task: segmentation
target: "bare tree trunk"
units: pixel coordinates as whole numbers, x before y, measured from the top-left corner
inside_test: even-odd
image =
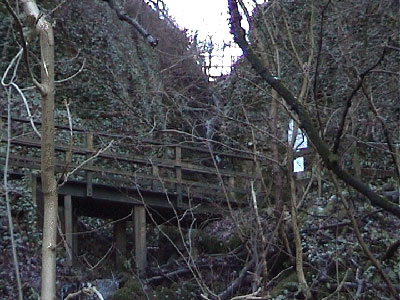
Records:
[[[41,103],[42,111],[41,155],[41,167],[42,189],[44,197],[44,220],[43,227],[42,260],[41,295],[41,300],[51,300],[56,299],[56,251],[57,225],[57,216],[58,206],[57,187],[54,173],[55,169],[54,138],[54,95],[55,91],[54,82],[54,41],[52,25],[41,15],[35,1],[33,0],[27,0],[22,2],[28,24],[40,37],[41,59],[41,84],[37,86],[41,93],[42,97]]]

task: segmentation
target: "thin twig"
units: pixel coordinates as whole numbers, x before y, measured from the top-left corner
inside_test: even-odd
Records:
[[[356,271],[356,275],[357,289],[356,296],[359,297],[361,296],[363,289],[364,283],[364,279],[362,277],[362,270],[359,266]]]
[[[23,49],[21,48],[17,54],[11,61],[9,65],[3,75],[2,80],[1,78],[1,83],[3,87],[7,87],[11,86],[14,87],[22,99],[24,103],[30,122],[33,129],[36,134],[40,137],[41,137],[41,135],[34,123],[33,117],[30,110],[29,105],[26,98],[24,94],[17,84],[14,82],[14,78],[16,78],[16,72],[17,72]],[[7,83],[6,84],[5,80],[10,70],[14,65],[15,64],[13,71],[12,79]]]
[[[255,256],[253,256],[253,257],[243,268],[240,272],[238,276],[224,291],[219,294],[217,299],[220,300],[224,300],[229,299],[231,295],[235,292],[242,282],[247,274],[249,270],[253,269],[256,262]]]
[[[76,167],[71,171],[66,173],[64,177],[63,182],[58,186],[60,187],[67,182],[69,176],[73,175],[73,174],[85,165],[96,158],[100,155],[106,151],[113,145],[114,141],[113,139],[107,146],[98,150],[96,154],[90,157],[82,162]]]
[[[69,294],[64,300],[69,300],[74,298],[77,297],[82,294],[91,296],[96,295],[99,299],[100,300],[104,300],[104,299],[101,293],[97,290],[96,286],[92,285],[94,286],[84,287],[80,290],[77,292]]]
[[[344,102],[345,102],[345,108],[344,108],[340,122],[339,128],[337,132],[333,147],[333,153],[336,154],[338,152],[342,136],[344,131],[345,123],[349,110],[352,104],[352,100],[358,91],[362,86],[365,77],[376,67],[382,62],[385,56],[388,52],[387,48],[385,45],[382,53],[377,61],[372,65],[360,74],[358,75],[359,79],[352,91],[350,92]]]
[[[17,29],[19,33],[24,54],[24,59],[26,67],[34,85],[37,87],[41,94],[45,94],[45,91],[43,87],[36,79],[30,67],[29,60],[29,54],[27,46],[28,44],[25,39],[23,32],[23,26],[19,18],[10,5],[8,0],[5,0],[4,2],[8,10],[12,16],[14,18]],[[35,30],[34,28],[30,28],[30,30]]]
[[[56,84],[63,83],[72,79],[78,75],[78,74],[82,72],[85,66],[86,61],[86,57],[83,61],[82,65],[78,71],[72,75],[66,78],[59,80],[55,81]]]
[[[335,291],[331,294],[326,297],[325,297],[321,300],[326,300],[330,299],[335,295],[339,293],[342,289],[348,277],[348,272],[349,274],[350,269],[347,269],[345,274],[344,275],[342,280],[338,285]]]
[[[322,127],[323,129],[321,118],[319,111],[319,104],[317,98],[318,79],[319,75],[319,67],[321,58],[323,39],[323,34],[325,18],[325,14],[326,10],[331,2],[331,0],[328,0],[326,4],[323,8],[321,14],[320,28],[319,35],[318,47],[315,65],[315,68],[313,84],[313,97],[316,108],[315,110],[316,110],[317,119],[321,133],[322,135]]]
[[[49,12],[43,16],[45,18],[52,15],[54,12],[67,2],[67,0],[64,0],[62,1],[57,5]]]
[[[377,270],[381,277],[383,281],[388,285],[389,291],[395,299],[400,299],[400,297],[395,287],[385,271],[383,269],[380,262],[376,259],[368,247],[363,238],[356,220],[354,216],[353,208],[350,205],[347,200],[344,196],[340,186],[335,176],[331,172],[331,177],[335,186],[338,195],[341,199],[344,206],[347,214],[351,221],[353,226],[354,232],[361,247],[366,255],[371,261]]]
[[[259,287],[255,292],[245,295],[236,296],[230,299],[233,300],[240,300],[253,299],[251,300],[260,299],[267,299],[263,297],[259,297],[257,296],[261,291],[261,287]]]
[[[54,83],[57,84],[63,83],[67,81],[72,80],[74,78],[83,71],[84,68],[86,63],[86,57],[83,61],[82,65],[77,72],[66,78],[58,80],[55,80]],[[35,86],[30,86],[23,88],[22,91],[26,91],[35,89]]]
[[[19,300],[23,300],[23,296],[21,280],[19,269],[18,258],[17,254],[15,241],[14,236],[14,228],[12,218],[11,207],[9,195],[8,182],[8,167],[9,159],[11,144],[11,96],[11,88],[10,86],[7,93],[8,95],[8,102],[7,107],[8,115],[7,138],[7,145],[3,179],[6,202],[7,215],[9,228],[9,232],[11,241],[13,260],[16,276],[18,290],[18,294]]]
[[[383,130],[388,149],[389,149],[393,162],[395,168],[394,168],[396,173],[398,182],[400,187],[400,163],[399,158],[396,154],[396,150],[393,146],[393,145],[389,130],[384,119],[379,113],[373,101],[373,97],[371,93],[369,96],[364,86],[362,86],[362,90],[370,105],[374,115],[377,120],[381,123]]]
[[[159,174],[157,176],[162,186],[162,190],[164,191],[166,198],[169,204],[172,209],[174,214],[177,221],[177,227],[181,237],[182,243],[185,249],[186,253],[188,253],[188,258],[186,258],[182,252],[178,247],[166,233],[155,223],[153,218],[151,214],[148,214],[151,216],[153,223],[157,225],[158,230],[164,235],[177,251],[181,257],[182,257],[197,283],[202,290],[202,292],[207,292],[213,294],[210,290],[205,284],[200,271],[194,259],[190,250],[186,244],[181,224],[181,220],[175,207],[171,201],[164,183],[162,179]],[[141,197],[143,196],[137,189]],[[142,198],[143,204],[145,199]],[[147,206],[144,207],[147,209]],[[192,221],[192,225],[194,224]]]
[[[97,232],[101,230],[101,229],[113,224],[114,224],[121,221],[127,220],[131,218],[133,214],[133,210],[131,210],[131,212],[127,215],[121,218],[117,219],[114,220],[106,223],[96,228],[90,230],[82,231],[76,233],[72,233],[72,235],[82,235]]]
[[[87,260],[86,259],[86,263],[90,266],[89,271],[92,271],[98,267],[101,263],[102,262],[107,258],[114,248],[114,242],[109,248],[107,251],[100,260],[98,260],[96,264],[92,266],[93,265],[89,264]]]
[[[258,231],[261,237],[262,247],[262,249],[266,249],[268,244],[267,245],[267,241],[265,237],[264,231],[258,209],[257,200],[256,194],[254,188],[254,184],[252,180],[251,182],[251,192],[253,204],[254,212],[255,214],[258,227]],[[266,281],[268,274],[268,270],[266,254],[267,254],[264,250],[262,253],[261,259],[263,271],[264,278]]]

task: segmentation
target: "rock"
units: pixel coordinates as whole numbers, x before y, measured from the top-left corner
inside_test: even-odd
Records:
[[[113,279],[100,279],[96,280],[96,285],[97,289],[102,295],[104,299],[105,300],[110,298],[119,288],[119,283],[117,280]]]

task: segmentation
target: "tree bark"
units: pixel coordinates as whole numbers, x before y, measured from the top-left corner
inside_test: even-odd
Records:
[[[43,226],[42,259],[41,294],[41,300],[51,300],[56,299],[56,253],[57,219],[58,205],[57,188],[54,171],[55,171],[54,136],[55,131],[54,126],[54,96],[55,92],[54,81],[54,39],[52,26],[40,13],[35,1],[33,0],[26,0],[22,2],[28,26],[38,34],[40,38],[41,58],[41,85],[37,86],[41,93],[42,121],[41,146],[41,170],[42,188],[44,199],[44,221]]]

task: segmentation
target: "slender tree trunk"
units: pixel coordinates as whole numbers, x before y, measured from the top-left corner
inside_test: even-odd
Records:
[[[54,41],[52,25],[41,16],[35,1],[32,0],[22,1],[28,25],[32,27],[40,37],[41,58],[41,83],[38,87],[42,96],[41,104],[42,110],[41,156],[41,169],[42,189],[44,197],[44,216],[43,231],[42,254],[41,300],[51,300],[56,299],[56,253],[57,223],[58,200],[57,193],[57,187],[54,173],[55,169],[54,138],[54,96],[55,92],[54,81]]]
[[[296,270],[298,281],[300,285],[306,299],[311,299],[311,293],[306,280],[304,272],[303,259],[303,254],[302,247],[301,236],[299,228],[297,210],[297,198],[294,178],[293,177],[293,148],[296,137],[298,130],[298,126],[293,126],[292,139],[288,146],[287,172],[288,184],[290,189],[291,209],[291,220],[293,232],[296,251]]]
[[[275,161],[280,161],[280,156],[278,144],[280,136],[279,137],[278,122],[278,112],[277,101],[278,95],[275,90],[272,89],[271,93],[272,97],[271,96],[270,115],[270,120],[271,134],[276,140],[272,142],[271,146],[272,148],[272,156]],[[283,186],[282,174],[280,166],[276,164],[272,165],[273,172],[273,176],[275,183],[273,191],[276,205],[276,211],[278,214],[277,218],[279,218],[283,208],[283,203],[281,197],[282,190]]]

